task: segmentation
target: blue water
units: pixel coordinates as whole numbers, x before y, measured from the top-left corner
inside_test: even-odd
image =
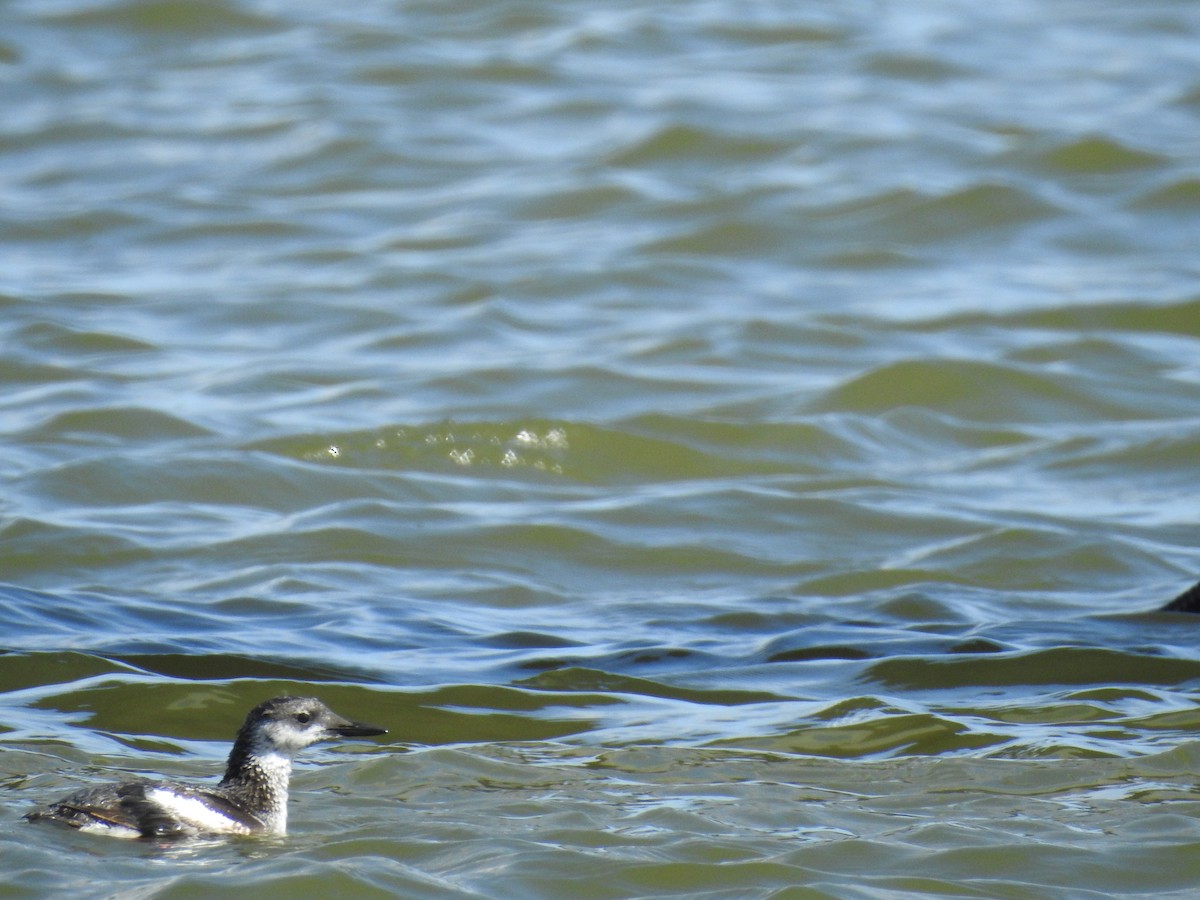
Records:
[[[615,897],[1190,896],[1198,883],[1195,785],[1200,619],[1154,611],[1200,577],[1195,487],[1200,481],[1200,83],[1195,64],[1200,12],[1192,3],[832,3],[364,3],[23,0],[0,9],[0,621],[0,849],[13,895],[204,896],[223,889],[270,895]],[[315,748],[299,765],[288,837],[159,848],[28,827],[20,813],[76,786],[134,773],[203,780],[217,773],[245,710],[278,692],[318,694],[343,713],[388,727],[387,740]]]

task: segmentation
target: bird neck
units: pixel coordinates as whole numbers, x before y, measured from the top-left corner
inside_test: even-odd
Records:
[[[293,758],[274,749],[265,749],[240,736],[230,754],[225,775],[217,787],[261,820],[269,832],[282,833],[286,830],[288,794]]]

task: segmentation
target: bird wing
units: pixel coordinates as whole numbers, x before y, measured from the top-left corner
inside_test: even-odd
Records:
[[[235,831],[222,820],[241,826],[247,834],[264,830],[264,823],[220,790],[172,783],[147,782],[136,786],[140,790],[131,790],[123,794],[121,802],[122,809],[135,819],[142,837],[165,839],[189,836],[212,831],[219,832]]]
[[[245,827],[249,832],[256,832],[265,830],[266,826],[263,820],[247,810],[239,803],[218,788],[188,787],[186,791],[187,795],[197,798],[219,813]]]
[[[264,823],[220,791],[184,785],[147,781],[136,781],[94,787],[74,794],[46,808],[29,814],[30,819],[46,818],[80,829],[96,825],[132,830],[144,838],[167,839],[192,836],[207,830],[201,822],[189,821],[188,813],[161,801],[164,795],[201,804],[213,813],[245,828],[247,832],[264,831]]]
[[[82,828],[97,824],[139,831],[140,827],[137,817],[138,797],[144,798],[145,785],[138,781],[120,784],[102,785],[77,792],[47,807],[28,814],[29,819],[47,818],[75,828]]]

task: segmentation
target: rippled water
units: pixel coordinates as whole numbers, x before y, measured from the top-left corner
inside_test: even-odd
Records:
[[[1200,8],[1187,0],[1140,2],[539,3],[15,0],[0,7],[0,433],[0,646],[0,840],[7,894],[191,898],[234,889],[287,897],[1016,897],[1192,894],[1200,883],[1200,618],[1153,612],[1200,575],[1200,73]],[[216,774],[246,708],[280,691],[317,693],[345,714],[387,726],[389,738],[316,749],[298,769],[288,837],[156,847],[25,826],[20,813],[75,786],[132,772],[201,779]]]

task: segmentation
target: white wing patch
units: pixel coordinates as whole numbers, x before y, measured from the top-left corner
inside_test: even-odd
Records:
[[[234,834],[251,834],[250,829],[204,804],[201,800],[176,794],[160,788],[147,790],[146,797],[175,819],[204,832]]]
[[[98,834],[127,839],[136,839],[142,836],[137,829],[96,821],[84,824],[78,828],[79,832]]]

